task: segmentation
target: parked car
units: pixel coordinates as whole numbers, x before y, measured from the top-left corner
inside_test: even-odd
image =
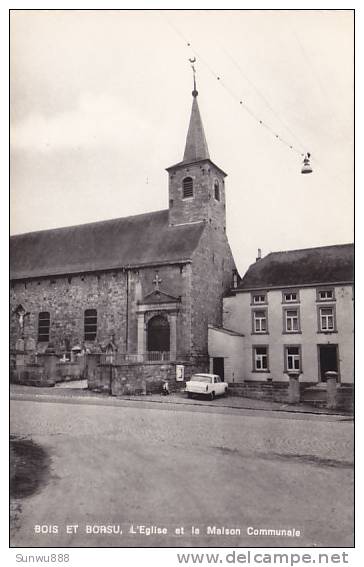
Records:
[[[186,382],[186,386],[185,390],[189,398],[193,397],[194,394],[198,394],[208,396],[212,400],[219,395],[226,395],[228,387],[227,383],[221,381],[221,379],[218,375],[212,374],[205,374],[201,373],[192,375],[190,381]]]

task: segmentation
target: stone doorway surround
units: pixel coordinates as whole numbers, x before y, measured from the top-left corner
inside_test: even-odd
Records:
[[[157,315],[166,317],[168,321],[170,332],[170,361],[176,360],[177,350],[177,315],[180,310],[181,303],[181,299],[173,296],[157,288],[138,302],[136,313],[137,317],[137,347],[138,361],[143,362],[147,353],[147,334],[148,324],[151,319]]]

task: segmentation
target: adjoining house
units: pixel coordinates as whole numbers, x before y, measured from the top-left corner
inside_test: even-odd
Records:
[[[353,275],[354,249],[353,244],[345,244],[289,251],[273,252],[262,258],[259,253],[255,263],[251,265],[240,282],[235,277],[235,285],[223,299],[223,328],[209,327],[209,352],[211,368],[224,365],[225,380],[231,383],[244,383],[256,390],[270,382],[276,388],[289,381],[289,374],[297,373],[300,383],[310,385],[324,382],[326,371],[336,371],[340,384],[352,384],[354,371],[354,307]]]

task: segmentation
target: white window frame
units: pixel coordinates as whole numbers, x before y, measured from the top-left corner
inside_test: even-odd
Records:
[[[284,309],[284,332],[287,333],[299,333],[300,331],[300,312],[299,308],[288,308]],[[297,315],[288,315],[293,312],[297,313],[295,314]],[[295,324],[296,321],[296,328],[294,328]],[[288,327],[291,326],[291,328]]]
[[[320,302],[331,302],[335,301],[335,293],[334,288],[321,288],[317,289],[317,301]],[[329,296],[326,295],[329,294]]]
[[[251,303],[253,305],[262,305],[267,303],[267,295],[265,292],[261,292],[259,293],[254,293],[252,294]]]
[[[302,364],[301,345],[284,345],[285,367],[285,372],[302,372]],[[289,353],[289,349],[297,349],[298,353]]]
[[[335,310],[334,306],[325,306],[327,305],[319,307],[319,326],[320,332],[334,332],[336,329],[335,314]],[[323,310],[330,310],[332,314],[323,314]],[[331,320],[331,325],[330,323]]]
[[[283,303],[298,303],[299,301],[299,292],[297,291],[292,291],[283,291]],[[295,295],[295,298],[290,297],[288,296],[293,296],[291,295]]]
[[[252,316],[253,324],[253,333],[256,334],[264,334],[268,333],[268,317],[267,310],[265,309],[255,309],[257,310],[253,310]],[[264,313],[264,316],[261,316],[257,317],[258,312],[259,313]],[[262,329],[262,324],[263,320],[265,323],[265,329]]]
[[[253,345],[253,372],[269,372],[269,347],[266,345]],[[265,349],[265,354],[263,353],[258,354],[256,349]],[[263,366],[265,362],[266,367]],[[260,368],[258,367],[260,364]]]

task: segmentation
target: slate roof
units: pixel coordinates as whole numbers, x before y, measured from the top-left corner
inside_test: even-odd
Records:
[[[172,227],[168,225],[168,209],[150,213],[68,227],[32,232],[13,236],[10,240],[10,269],[11,279],[17,279],[105,270],[131,266],[176,262],[190,259],[197,245],[204,227],[204,222]]]
[[[194,163],[202,163],[207,161],[211,163],[225,176],[227,176],[227,174],[213,162],[210,158],[209,152],[202,121],[197,100],[197,92],[193,91],[193,100],[189,125],[185,146],[183,160],[165,169],[169,171],[172,169]]]
[[[193,98],[190,120],[187,136],[183,160],[184,163],[189,163],[210,158],[206,139],[203,126],[196,95]]]
[[[208,325],[208,328],[213,330],[234,336],[244,337],[245,335],[241,333],[228,329],[223,327],[219,327],[211,325]]]
[[[250,266],[237,288],[233,291],[275,287],[284,287],[314,284],[322,284],[344,282],[352,282],[354,277],[354,244],[349,244],[337,245],[270,253]]]

